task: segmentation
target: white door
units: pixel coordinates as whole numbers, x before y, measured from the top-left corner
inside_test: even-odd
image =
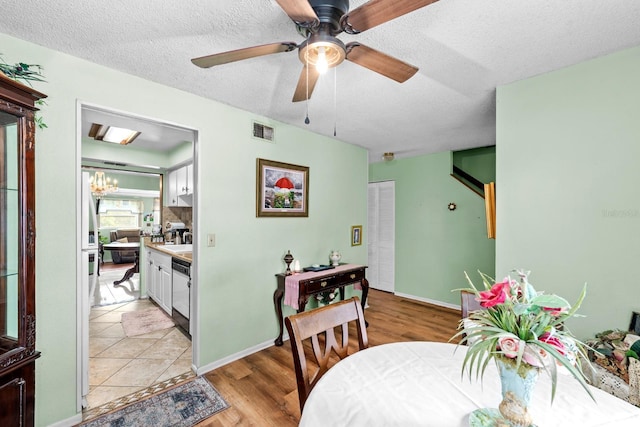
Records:
[[[369,183],[368,190],[368,257],[369,261],[367,275],[370,287],[389,292],[394,292],[395,288],[394,280],[395,276],[395,181],[390,181]]]

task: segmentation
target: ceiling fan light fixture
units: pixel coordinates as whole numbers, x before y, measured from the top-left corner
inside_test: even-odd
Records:
[[[319,73],[322,74],[326,73],[326,72],[328,68],[328,63],[326,58],[325,47],[321,45],[318,49],[316,68]]]
[[[299,58],[302,63],[306,65],[308,64],[315,67],[318,72],[323,73],[324,63],[326,63],[326,69],[335,67],[344,61],[346,57],[346,47],[339,39],[327,34],[314,34],[299,47]]]

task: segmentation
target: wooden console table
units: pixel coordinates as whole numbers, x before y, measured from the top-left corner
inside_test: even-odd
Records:
[[[318,293],[328,291],[339,288],[340,295],[340,299],[344,301],[344,287],[351,284],[359,284],[362,289],[362,293],[361,304],[364,312],[366,300],[368,294],[369,284],[365,276],[365,272],[366,266],[351,264],[347,264],[332,269],[319,272],[307,272],[292,276],[300,279],[297,288],[297,296],[293,295],[294,304],[290,304],[298,313],[304,311],[309,297]],[[283,320],[282,304],[286,289],[286,277],[293,277],[282,274],[277,274],[277,287],[273,296],[275,309],[279,324],[279,334],[275,341],[275,346],[283,346]],[[290,298],[285,298],[286,303]],[[297,307],[294,305],[297,301]]]

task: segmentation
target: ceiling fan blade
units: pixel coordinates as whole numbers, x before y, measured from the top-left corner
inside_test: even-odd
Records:
[[[353,42],[346,45],[347,51],[346,59],[396,81],[402,83],[412,77],[418,70],[418,68],[395,58],[356,42]]]
[[[347,13],[342,19],[342,26],[345,32],[352,34],[356,34],[364,31],[433,3],[438,0],[372,0],[359,7]]]
[[[291,42],[281,42],[251,47],[210,55],[192,59],[191,62],[197,66],[205,68],[260,56],[283,52],[288,52],[297,48],[297,43]]]
[[[317,70],[315,66],[309,66],[311,67],[304,66],[300,75],[294,95],[292,101],[297,102],[306,100],[310,98],[320,74]]]
[[[296,23],[303,27],[311,27],[318,24],[319,22],[317,15],[307,0],[276,0],[276,1],[288,16]]]

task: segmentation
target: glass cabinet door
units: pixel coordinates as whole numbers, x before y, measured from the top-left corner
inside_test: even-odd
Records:
[[[18,319],[19,277],[19,185],[18,162],[19,149],[18,132],[18,118],[10,114],[0,111],[0,352],[5,352],[18,346],[18,332],[19,328]]]

